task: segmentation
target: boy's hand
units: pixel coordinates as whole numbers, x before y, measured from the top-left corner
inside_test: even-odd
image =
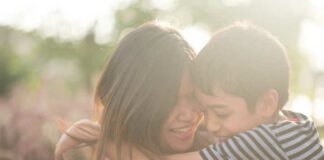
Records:
[[[99,124],[93,121],[87,119],[83,119],[74,123],[72,126],[68,127],[67,123],[65,121],[59,120],[58,123],[60,131],[63,133],[60,138],[56,145],[55,152],[55,160],[63,160],[64,158],[64,153],[69,150],[72,149],[76,148],[82,144],[91,144],[96,142],[99,137],[101,128]]]

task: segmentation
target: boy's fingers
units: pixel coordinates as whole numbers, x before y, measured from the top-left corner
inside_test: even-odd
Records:
[[[57,122],[57,124],[58,128],[61,133],[64,133],[66,129],[70,126],[69,123],[61,118],[58,118],[56,122]]]

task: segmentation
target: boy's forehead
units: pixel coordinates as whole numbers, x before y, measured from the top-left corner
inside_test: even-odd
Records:
[[[223,99],[225,99],[220,95],[222,94],[207,93],[201,90],[195,90],[195,94],[199,102],[204,105],[211,105],[216,103]]]
[[[243,104],[244,106],[246,105],[246,101],[241,97],[237,96],[221,91],[220,90],[212,95],[210,94],[208,94],[200,90],[196,90],[195,93],[198,100],[203,106],[208,107],[213,107],[217,106],[219,108],[234,107],[238,105],[242,106]]]

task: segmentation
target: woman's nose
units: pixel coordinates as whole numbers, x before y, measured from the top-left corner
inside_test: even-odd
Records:
[[[196,108],[195,108],[191,106],[183,106],[180,113],[179,117],[178,117],[180,121],[183,121],[188,122],[186,121],[192,122],[194,120],[199,117],[199,113]]]

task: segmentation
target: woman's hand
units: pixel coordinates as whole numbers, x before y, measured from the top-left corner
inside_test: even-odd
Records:
[[[60,138],[56,145],[55,154],[55,160],[64,160],[64,153],[69,150],[72,149],[79,147],[82,144],[89,145],[96,142],[99,137],[100,133],[100,125],[96,122],[87,119],[83,119],[76,122],[70,127],[68,129],[64,129],[66,128],[66,123],[63,121],[59,121],[59,127],[63,133]]]

